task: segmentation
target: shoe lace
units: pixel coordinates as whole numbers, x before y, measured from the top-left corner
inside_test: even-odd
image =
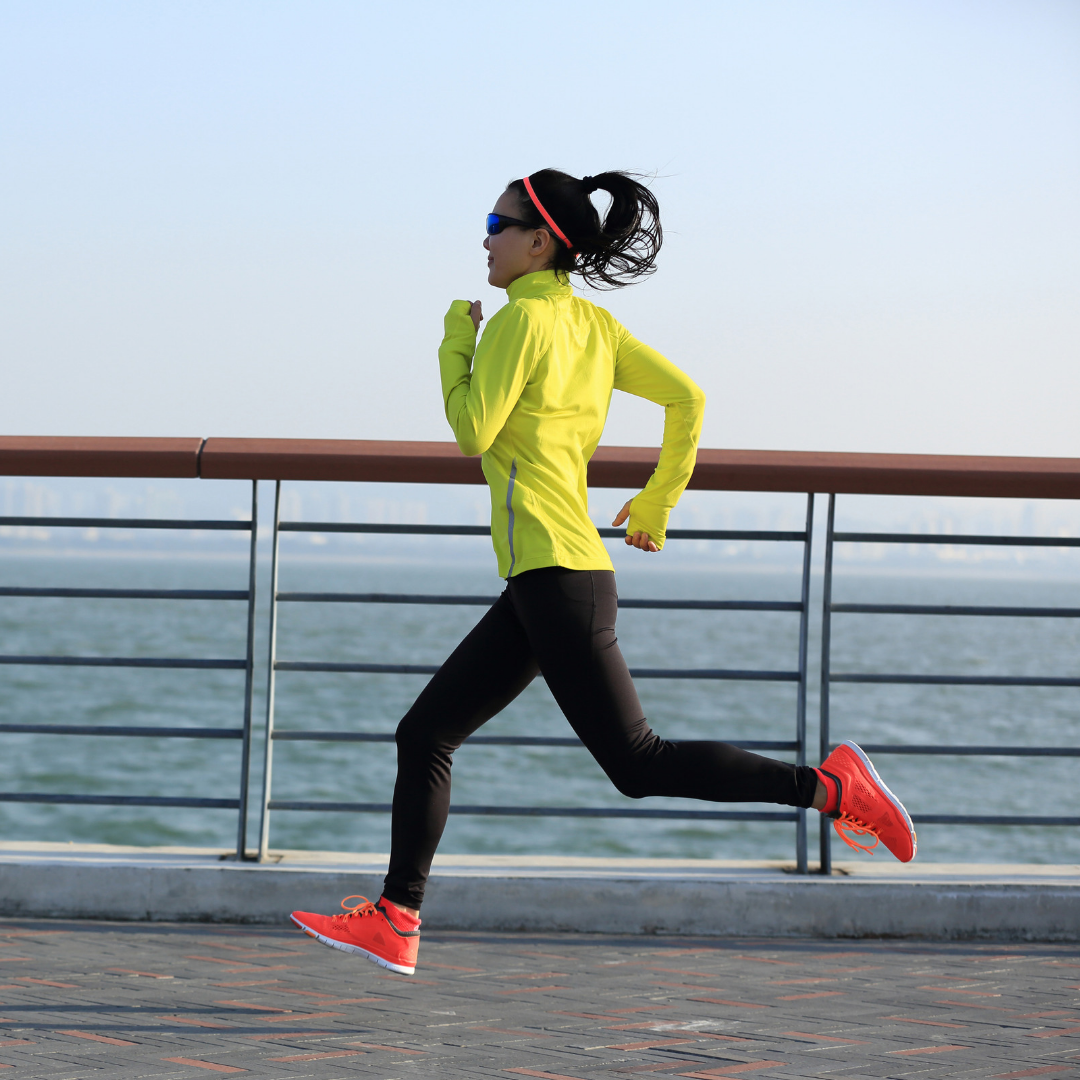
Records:
[[[881,841],[877,831],[873,826],[858,818],[844,811],[834,822],[834,828],[842,840],[851,848],[871,854]],[[873,836],[874,843],[868,846],[857,842],[852,836]]]
[[[332,922],[336,924],[344,924],[354,917],[364,917],[376,914],[377,910],[376,906],[365,897],[357,894],[348,896],[341,901],[341,907],[345,910],[345,914],[338,914],[333,917]],[[350,907],[349,902],[354,899],[361,900],[360,904]]]

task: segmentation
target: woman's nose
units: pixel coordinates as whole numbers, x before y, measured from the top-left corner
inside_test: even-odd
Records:
[[[489,237],[485,236],[485,238],[483,242],[483,246],[485,249],[490,251]]]

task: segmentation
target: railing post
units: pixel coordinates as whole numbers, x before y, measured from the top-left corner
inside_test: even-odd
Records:
[[[258,480],[253,480],[252,486],[251,522],[249,560],[244,707],[236,858],[242,861],[246,856],[247,816],[248,815],[253,695],[255,618],[256,606],[258,503]]]
[[[808,652],[808,631],[810,600],[810,578],[813,530],[814,493],[807,493],[806,530],[804,546],[800,601],[800,620],[798,666],[799,678],[797,690],[796,738],[798,744],[796,764],[802,766],[806,764],[806,715]],[[807,815],[805,809],[799,808],[797,812],[796,833],[796,873],[803,874],[808,872],[807,849]]]
[[[824,761],[830,751],[830,698],[832,585],[835,511],[835,494],[830,494],[828,505],[822,604],[822,639],[820,693],[820,761]],[[825,875],[831,874],[831,846],[832,820],[821,814],[820,823],[820,872]]]
[[[275,492],[272,534],[271,567],[269,599],[269,631],[266,714],[263,765],[263,784],[260,817],[258,860],[264,860],[268,853],[269,813],[272,779],[272,757],[275,696],[278,572],[281,480],[275,482]]]

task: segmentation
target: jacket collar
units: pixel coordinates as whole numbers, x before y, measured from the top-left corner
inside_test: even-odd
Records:
[[[509,300],[513,301],[518,299],[545,296],[572,296],[572,286],[564,281],[560,281],[554,270],[544,270],[525,275],[512,282],[506,290]]]

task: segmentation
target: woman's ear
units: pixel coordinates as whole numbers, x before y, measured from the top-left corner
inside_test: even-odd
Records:
[[[538,258],[553,255],[553,242],[550,231],[545,228],[540,228],[533,231],[533,237],[529,252],[531,257]]]

